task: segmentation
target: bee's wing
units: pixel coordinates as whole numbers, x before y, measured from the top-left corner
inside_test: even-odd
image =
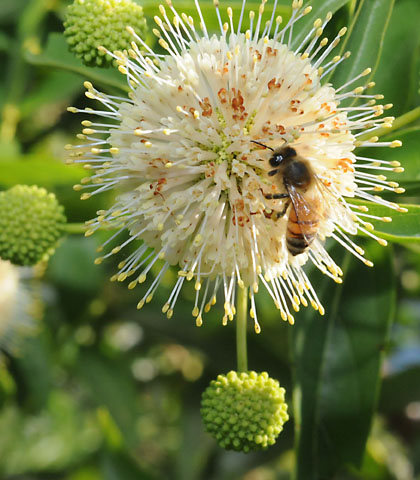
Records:
[[[317,175],[314,175],[314,185],[320,196],[322,203],[322,208],[320,208],[320,214],[325,220],[329,220],[338,225],[344,230],[349,233],[354,234],[358,232],[351,212],[340,200],[322,181]]]
[[[313,232],[314,226],[317,231],[317,225],[322,218],[322,199],[317,191],[315,192],[308,192],[303,194],[296,188],[292,185],[288,185],[287,189],[298,224],[303,224],[301,227],[301,233],[308,245],[313,241],[313,235],[306,232]],[[308,223],[312,227],[308,228]]]

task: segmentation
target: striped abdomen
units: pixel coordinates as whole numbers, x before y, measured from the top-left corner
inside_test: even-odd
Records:
[[[319,226],[319,220],[320,218],[317,210],[319,203],[318,199],[314,199],[314,201],[310,208],[308,208],[308,204],[303,202],[299,199],[295,198],[292,206],[290,212],[287,225],[286,242],[289,252],[294,256],[301,254],[306,250],[313,241],[317,234]]]

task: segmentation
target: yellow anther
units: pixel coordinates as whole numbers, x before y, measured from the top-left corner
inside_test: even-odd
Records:
[[[103,257],[99,257],[95,259],[94,262],[97,266],[98,265],[102,263],[103,261]]]
[[[135,288],[137,284],[137,280],[135,280],[131,282],[128,285],[128,289],[130,289],[130,290]]]
[[[199,313],[199,308],[196,306],[195,306],[192,311],[192,315],[195,317],[197,317]]]
[[[201,327],[203,322],[202,319],[201,315],[199,315],[198,317],[197,315],[196,321],[196,325],[197,327]]]
[[[290,313],[287,315],[287,319],[290,325],[294,325],[294,318]]]
[[[142,301],[139,301],[137,305],[137,309],[141,309],[144,305],[145,301],[144,303],[144,300],[140,300]]]
[[[169,309],[166,314],[166,315],[168,319],[172,318],[173,314],[173,310],[171,309]]]
[[[370,74],[372,70],[371,68],[367,68],[362,72],[361,76],[365,76]]]
[[[339,31],[338,36],[341,37],[345,35],[347,31],[347,27],[344,27]]]
[[[198,291],[200,290],[202,286],[201,282],[197,281],[195,284],[195,290]]]
[[[259,334],[261,332],[261,328],[259,324],[255,322],[254,325],[254,329],[256,334]]]
[[[161,37],[158,41],[159,45],[166,50],[169,50],[169,46],[167,42],[162,38]]]
[[[391,142],[389,146],[391,147],[389,148],[395,148],[400,147],[402,146],[402,142],[399,140],[395,140]]]

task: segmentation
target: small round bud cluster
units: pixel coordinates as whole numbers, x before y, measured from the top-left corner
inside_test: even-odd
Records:
[[[112,58],[103,51],[98,50],[99,45],[111,52],[129,50],[132,39],[131,35],[126,29],[127,25],[131,27],[141,36],[146,30],[147,26],[142,7],[131,0],[75,0],[67,9],[67,15],[64,24],[65,29],[64,34],[67,38],[67,42],[71,51],[88,66],[109,66],[112,62]]]
[[[201,415],[207,431],[215,438],[220,446],[226,449],[246,452],[262,449],[274,444],[285,423],[288,419],[287,406],[285,402],[285,389],[280,386],[278,381],[270,378],[266,372],[258,373],[253,371],[239,373],[232,371],[225,375],[218,375],[217,379],[212,381],[203,394],[201,406]]]
[[[48,193],[45,189],[35,186],[18,185],[6,191],[0,192],[0,258],[8,260],[17,265],[33,265],[50,255],[62,233],[66,220],[63,212],[63,208],[58,202],[54,194]]]

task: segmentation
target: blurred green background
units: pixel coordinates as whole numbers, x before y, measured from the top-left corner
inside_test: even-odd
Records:
[[[297,464],[300,479],[335,479],[408,480],[420,479],[420,220],[416,206],[419,202],[420,140],[418,120],[392,135],[406,142],[401,150],[374,149],[379,158],[398,159],[407,169],[399,178],[408,192],[397,199],[413,206],[405,219],[398,218],[387,238],[394,241],[387,248],[359,239],[376,266],[371,270],[336,247],[331,252],[345,271],[344,284],[337,286],[314,271],[307,271],[327,312],[325,319],[305,309],[297,314],[294,328],[283,323],[263,288],[257,297],[262,334],[249,333],[249,368],[267,372],[286,388],[291,417],[275,446],[266,451],[245,455],[221,450],[203,430],[199,413],[200,395],[211,379],[236,367],[234,322],[222,327],[222,304],[212,309],[198,330],[191,315],[194,286],[183,289],[173,318],[168,320],[160,311],[169,294],[176,272],[169,272],[152,302],[139,312],[135,308],[141,294],[123,284],[109,282],[120,258],[95,266],[96,249],[108,234],[102,232],[86,239],[81,235],[66,235],[48,264],[23,273],[22,281],[31,297],[31,314],[37,333],[22,337],[18,355],[3,351],[0,363],[0,476],[1,480],[106,480],[163,479],[186,480],[258,480],[291,479]],[[109,194],[81,202],[71,186],[86,174],[82,168],[66,166],[64,144],[73,143],[82,119],[66,112],[67,105],[92,106],[84,96],[83,81],[89,79],[106,92],[116,93],[125,80],[117,71],[86,68],[67,51],[61,30],[67,2],[58,0],[0,0],[0,190],[18,183],[37,184],[54,192],[65,207],[69,222],[83,222],[113,202]],[[337,11],[330,28],[333,32],[352,21],[367,22],[369,38],[360,31],[348,40],[354,52],[376,55],[375,92],[385,94],[385,103],[395,103],[390,113],[396,117],[419,107],[419,34],[420,8],[418,0],[327,1],[314,3],[314,8]],[[201,2],[211,29],[217,25],[211,2]],[[144,5],[150,27],[158,6],[151,2]],[[181,1],[175,6],[192,13],[193,2]],[[290,14],[289,1],[281,1],[280,13]],[[300,437],[293,432],[298,424]]]

